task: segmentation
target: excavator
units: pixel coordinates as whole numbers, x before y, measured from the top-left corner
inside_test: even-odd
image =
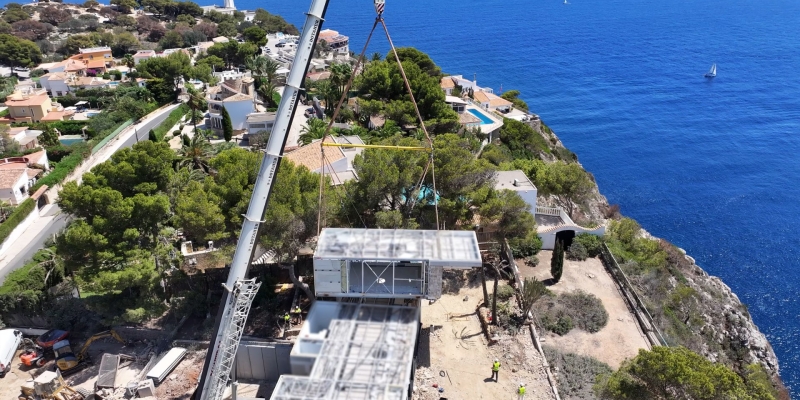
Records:
[[[58,342],[53,345],[53,350],[55,354],[57,369],[64,375],[68,375],[84,368],[91,362],[90,357],[88,357],[88,350],[92,343],[100,339],[110,337],[125,345],[126,341],[114,330],[108,330],[96,334],[92,336],[86,341],[77,355],[74,353],[68,340],[63,340]]]
[[[215,322],[215,333],[211,339],[202,374],[193,398],[197,400],[221,400],[230,381],[231,370],[251,305],[260,284],[247,275],[258,241],[259,229],[265,214],[269,199],[282,157],[292,121],[300,101],[299,97],[323,23],[329,0],[312,0],[297,46],[294,61],[286,81],[284,92],[276,113],[276,118],[258,175],[243,222],[227,281],[223,284],[224,292]],[[384,11],[385,0],[373,0],[375,10],[380,19]]]

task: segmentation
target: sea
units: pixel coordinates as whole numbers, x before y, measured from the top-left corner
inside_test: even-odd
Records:
[[[429,54],[445,73],[462,75],[498,92],[514,89],[578,157],[583,166],[594,175],[603,194],[655,236],[665,238],[688,252],[706,272],[720,277],[738,295],[778,355],[783,380],[794,395],[800,395],[800,231],[800,180],[800,0],[567,0],[387,0],[384,16],[395,45],[415,47]],[[360,54],[376,16],[370,0],[331,0],[323,26],[349,36],[351,49]],[[301,28],[312,0],[236,0],[237,9],[264,8]],[[387,52],[389,47],[383,32],[377,31],[366,54]],[[719,67],[716,79],[703,77],[714,62]]]

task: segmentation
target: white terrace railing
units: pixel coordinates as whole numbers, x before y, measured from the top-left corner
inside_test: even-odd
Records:
[[[560,216],[562,212],[560,208],[554,207],[543,207],[537,206],[536,209],[536,214],[548,215],[553,216]]]

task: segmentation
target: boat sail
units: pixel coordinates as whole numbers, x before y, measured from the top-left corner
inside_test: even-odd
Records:
[[[709,72],[704,75],[707,78],[713,78],[716,76],[717,72],[717,68],[716,64],[713,64],[710,69]]]

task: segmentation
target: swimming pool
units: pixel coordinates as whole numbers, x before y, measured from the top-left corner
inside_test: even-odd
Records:
[[[470,109],[466,110],[468,111],[472,114],[480,119],[482,125],[491,124],[493,124],[495,121],[491,119],[487,116],[481,112],[475,109],[470,108]]]

